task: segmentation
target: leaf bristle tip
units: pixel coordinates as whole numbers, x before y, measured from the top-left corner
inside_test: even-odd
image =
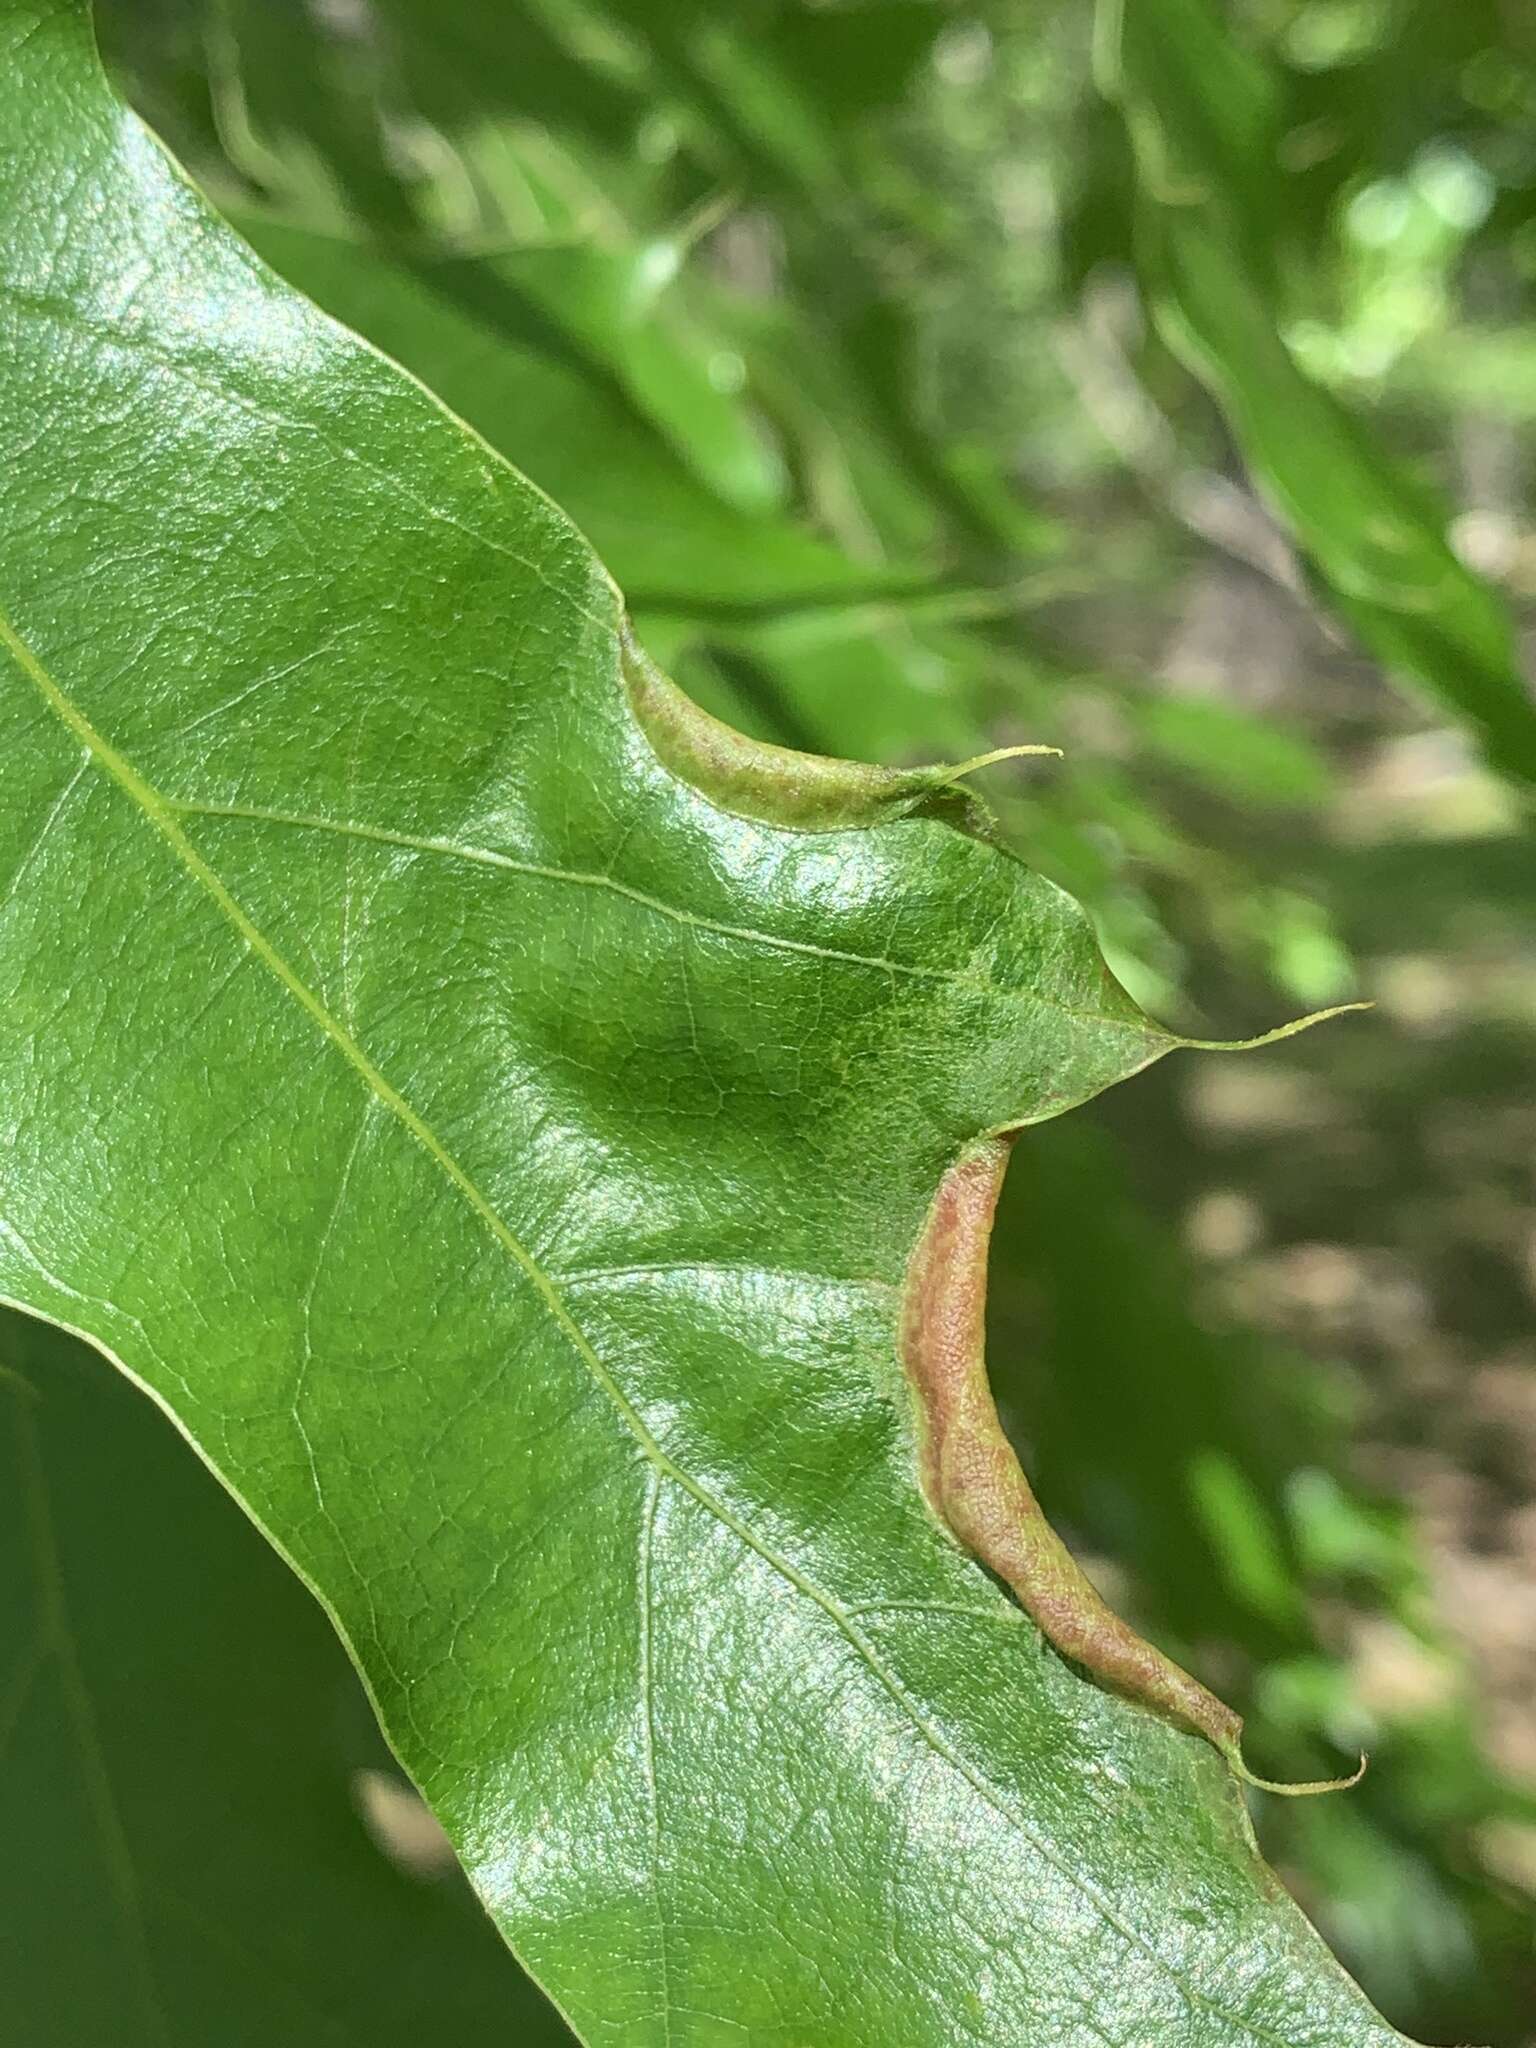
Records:
[[[1351,1789],[1361,1781],[1368,1767],[1368,1754],[1362,1750],[1357,1766],[1351,1774],[1328,1780],[1288,1782],[1265,1779],[1253,1773],[1243,1759],[1240,1747],[1235,1744],[1225,1752],[1229,1765],[1243,1782],[1259,1790],[1285,1797],[1310,1797]]]

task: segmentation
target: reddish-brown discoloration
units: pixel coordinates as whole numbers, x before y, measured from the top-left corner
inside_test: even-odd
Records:
[[[963,1544],[1006,1582],[1052,1644],[1107,1685],[1156,1709],[1177,1724],[1208,1739],[1246,1779],[1240,1752],[1241,1718],[1108,1608],[1048,1524],[999,1422],[986,1372],[984,1348],[988,1250],[994,1213],[1008,1158],[1010,1141],[1000,1138],[983,1142],[947,1171],[909,1264],[901,1337],[902,1360],[916,1396],[921,1481],[933,1511]]]

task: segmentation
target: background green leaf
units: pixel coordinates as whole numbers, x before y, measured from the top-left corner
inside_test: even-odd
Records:
[[[360,1802],[391,1784],[408,1797],[357,1681],[320,1610],[149,1403],[75,1339],[9,1312],[1,1320],[0,1634],[6,1646],[0,1816],[0,1901],[8,2030],[31,2048],[72,2048],[91,2040],[132,2048],[283,2042],[306,2048],[365,2038],[373,2043],[517,2039],[550,2046],[570,2038],[511,1961],[450,1861],[446,1871],[427,1840],[414,1871],[368,1835]]]
[[[1306,554],[1330,597],[1386,667],[1443,696],[1481,734],[1493,764],[1526,782],[1536,779],[1536,708],[1518,667],[1511,620],[1496,595],[1458,560],[1445,536],[1448,511],[1400,467],[1385,460],[1356,421],[1298,366],[1285,338],[1280,234],[1286,165],[1279,95],[1261,60],[1242,45],[1209,0],[1158,0],[1139,6],[1104,0],[1101,23],[1104,85],[1123,107],[1138,159],[1142,260],[1151,300],[1170,342],[1215,395],[1250,468]]]

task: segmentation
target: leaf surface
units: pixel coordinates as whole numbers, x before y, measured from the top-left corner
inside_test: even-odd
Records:
[[[0,427],[7,536],[0,600],[0,1101],[7,1165],[0,1211],[0,1296],[90,1337],[163,1403],[328,1607],[369,1684],[386,1730],[516,1949],[592,2044],[1223,2044],[1355,2048],[1394,2041],[1256,1859],[1239,1794],[1209,1748],[1070,1670],[932,1520],[919,1494],[895,1333],[907,1261],[942,1173],[980,1133],[1039,1121],[1172,1047],[1105,974],[1080,910],[993,845],[980,814],[935,778],[781,756],[704,725],[629,648],[614,587],[565,518],[411,380],[278,283],[210,213],[106,87],[73,0],[4,0]]]
[[[715,497],[660,436],[595,379],[519,330],[522,278],[516,265],[503,258],[442,259],[411,268],[388,252],[268,220],[242,218],[238,224],[264,258],[289,281],[412,370],[498,449],[515,446],[520,467],[559,502],[622,581],[635,610],[752,616],[758,610],[852,599],[925,584],[912,571],[886,572],[861,566],[785,517],[748,513]]]
[[[363,1801],[398,1783],[353,1673],[318,1607],[150,1405],[81,1344],[38,1322],[0,1312],[0,1727],[5,1743],[0,1782],[0,1953],[8,2038],[32,2048],[209,2048],[332,2048],[359,2041],[386,2048],[444,2039],[458,2048],[515,2037],[530,2048],[556,2048],[571,2038],[518,1971],[459,1877],[421,1846],[411,1875],[364,1830]]]

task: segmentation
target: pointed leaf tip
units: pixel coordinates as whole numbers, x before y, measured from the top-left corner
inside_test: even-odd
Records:
[[[927,772],[934,787],[947,787],[982,769],[1018,758],[1048,756],[1064,759],[1063,749],[1053,745],[1040,743],[1025,743],[997,748],[973,757],[959,764],[936,766]]]
[[[1370,1001],[1355,1001],[1327,1007],[1293,1020],[1253,1037],[1229,1041],[1180,1037],[1175,1038],[1175,1048],[1221,1052],[1240,1052],[1258,1049],[1297,1035],[1341,1015],[1372,1010],[1376,1005]]]
[[[1225,1753],[1228,1763],[1240,1780],[1256,1789],[1281,1796],[1294,1798],[1317,1796],[1353,1788],[1361,1781],[1368,1767],[1369,1757],[1362,1749],[1356,1769],[1352,1773],[1330,1780],[1288,1782],[1268,1780],[1253,1773],[1246,1765],[1239,1745],[1233,1744]]]

